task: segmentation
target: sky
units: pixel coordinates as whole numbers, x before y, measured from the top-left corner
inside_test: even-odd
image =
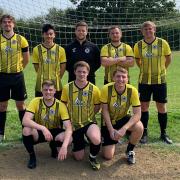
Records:
[[[2,8],[6,12],[11,14],[17,18],[22,18],[20,17],[27,18],[34,17],[38,15],[45,15],[48,11],[48,9],[52,7],[56,7],[59,9],[64,9],[68,7],[73,7],[72,3],[68,0],[0,0],[0,8]]]
[[[56,7],[59,9],[64,9],[68,7],[73,7],[72,3],[68,0],[0,0],[0,8],[4,9],[6,13],[6,11],[11,14],[17,18],[24,18],[26,19],[40,15],[45,15],[48,11],[48,9],[52,7]],[[180,0],[176,0],[177,8],[180,9]]]

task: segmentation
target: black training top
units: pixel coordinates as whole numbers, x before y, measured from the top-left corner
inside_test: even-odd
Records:
[[[82,60],[88,63],[90,67],[90,72],[88,78],[88,80],[94,84],[95,84],[95,74],[96,70],[100,67],[101,62],[100,61],[100,52],[98,47],[93,43],[86,40],[81,45],[78,40],[75,39],[72,43],[71,43],[65,48],[67,61],[66,68],[66,69],[69,73],[68,74],[69,77],[68,82],[75,80],[74,69],[74,64],[79,61],[83,61]]]

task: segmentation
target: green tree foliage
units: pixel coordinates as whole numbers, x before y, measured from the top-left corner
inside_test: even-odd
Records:
[[[171,16],[171,17],[177,14],[177,10],[175,9],[176,3],[175,5],[175,1],[163,0],[81,0],[83,1],[75,0],[71,0],[71,1],[76,7],[76,11],[77,17],[79,17],[93,24],[104,25],[119,24],[123,24],[130,25],[140,23],[148,19],[149,20],[160,20]]]

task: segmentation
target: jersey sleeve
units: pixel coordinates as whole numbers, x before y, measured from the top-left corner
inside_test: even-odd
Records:
[[[60,116],[62,121],[69,120],[70,119],[67,107],[66,106],[62,101],[59,107]]]
[[[139,59],[140,57],[138,47],[138,43],[136,43],[134,47],[134,54],[135,58]]]
[[[140,102],[138,92],[136,88],[134,86],[132,89],[131,102],[132,106],[135,107],[140,106]]]
[[[98,87],[94,86],[93,97],[94,95],[94,103],[95,105],[100,104],[100,91]]]
[[[171,50],[169,45],[167,41],[165,40],[163,40],[164,50],[164,55],[167,56],[171,54]]]
[[[39,62],[38,50],[36,46],[34,49],[33,47],[32,60],[33,65],[34,64],[38,64]]]
[[[66,61],[66,56],[65,49],[62,47],[61,46],[59,51],[60,55],[60,63],[66,63],[67,59]]]
[[[28,42],[25,37],[21,36],[21,48],[25,48],[29,46]]]
[[[100,102],[105,104],[109,103],[107,102],[108,100],[108,95],[107,90],[107,86],[106,85],[102,87],[104,88],[101,89],[100,98]]]
[[[61,101],[67,103],[68,101],[68,84],[63,87],[61,97]]]
[[[134,57],[134,54],[132,49],[131,46],[126,44],[126,56],[129,57]]]
[[[26,109],[26,111],[30,112],[34,114],[37,112],[37,108],[39,105],[39,100],[36,98],[35,98],[32,100],[31,101]]]
[[[103,46],[101,49],[100,56],[103,57],[108,57],[108,49],[107,45]]]

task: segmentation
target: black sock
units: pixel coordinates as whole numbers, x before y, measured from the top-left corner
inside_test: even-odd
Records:
[[[20,111],[19,112],[19,118],[22,125],[22,121],[26,110],[22,110]]]
[[[30,158],[36,158],[33,145],[34,145],[33,135],[32,137],[32,135],[26,136],[23,135],[23,143],[30,156]]]
[[[135,146],[136,145],[134,145],[129,142],[127,148],[126,152],[133,151],[133,150]]]
[[[167,120],[167,113],[159,113],[158,111],[158,120],[160,125],[161,135],[166,134]]]
[[[95,157],[99,152],[100,150],[101,142],[99,145],[95,145],[91,143],[90,144],[90,155]]]
[[[0,112],[0,134],[3,135],[4,135],[5,129],[6,115],[6,111],[2,112]]]
[[[142,112],[141,119],[141,121],[143,125],[144,129],[144,133],[142,134],[147,135],[147,129],[149,117],[149,111],[146,112]]]

